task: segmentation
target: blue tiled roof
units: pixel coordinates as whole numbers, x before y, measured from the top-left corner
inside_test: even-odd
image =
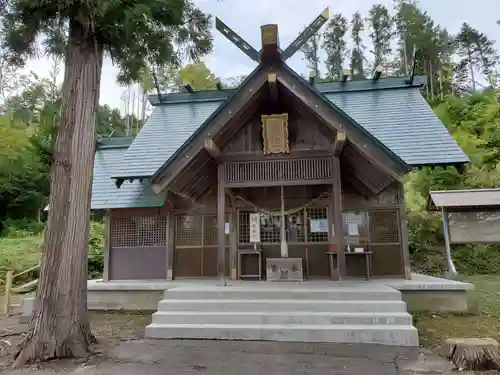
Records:
[[[111,139],[96,150],[93,174],[92,199],[91,208],[96,209],[119,208],[153,207],[159,207],[164,205],[164,195],[157,195],[151,190],[150,185],[146,182],[140,182],[137,180],[131,183],[125,183],[118,189],[114,181],[111,177],[111,172],[123,164],[123,158],[130,142],[123,144],[113,144],[123,139]]]
[[[468,158],[452,137],[444,125],[434,113],[417,88],[397,88],[393,89],[365,91],[339,92],[323,93],[327,98],[339,107],[376,138],[407,163],[412,166],[461,163],[468,162]]]
[[[213,101],[175,103],[156,106],[138,135],[123,157],[122,161],[111,173],[110,177],[151,177],[203,123],[219,106],[224,100]]]
[[[468,158],[454,140],[426,102],[419,90],[425,80],[424,77],[416,77],[412,86],[408,86],[404,77],[382,78],[375,84],[371,80],[327,83],[316,85],[317,89],[376,138],[408,164],[412,166],[461,163],[468,162]],[[112,172],[112,177],[150,177],[169,159],[220,105],[229,96],[234,94],[235,90],[188,93],[175,93],[162,96],[162,104],[157,105],[138,136],[125,154],[121,163]],[[153,103],[156,96],[151,96]]]

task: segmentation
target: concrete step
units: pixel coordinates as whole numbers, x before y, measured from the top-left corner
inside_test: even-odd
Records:
[[[164,324],[152,323],[146,327],[146,337],[161,339],[204,339],[237,340],[279,341],[294,342],[321,342],[379,344],[399,346],[418,346],[418,332],[413,326],[405,325],[401,326],[379,325],[280,325],[218,324]]]
[[[292,300],[296,299],[305,300],[328,300],[351,301],[378,301],[401,300],[401,293],[397,290],[385,287],[369,289],[353,288],[305,289],[293,288],[286,289],[282,287],[264,287],[266,288],[234,287],[210,287],[193,289],[191,288],[181,287],[168,290],[164,292],[164,299],[250,299],[255,300],[270,299],[274,300],[283,299]]]
[[[158,311],[197,312],[275,312],[330,312],[341,313],[345,312],[358,313],[389,313],[406,312],[406,303],[400,300],[388,301],[339,301],[317,300],[295,300],[279,299],[275,300],[263,299],[199,299],[195,300],[187,299],[166,299],[159,302],[158,307]]]
[[[243,324],[250,325],[335,325],[343,324],[360,325],[412,325],[412,316],[406,312],[390,313],[352,313],[346,312],[342,313],[322,312],[234,312],[178,311],[159,311],[153,314],[152,323],[161,324],[230,324],[239,325]]]

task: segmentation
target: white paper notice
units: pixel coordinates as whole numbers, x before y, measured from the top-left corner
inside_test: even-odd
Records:
[[[260,214],[258,213],[252,213],[249,215],[250,229],[250,242],[253,243],[259,243],[260,241]]]
[[[225,225],[225,234],[230,234],[230,223],[226,222]]]
[[[353,236],[358,236],[359,234],[359,227],[357,223],[348,223],[348,235]]]
[[[312,233],[327,233],[328,231],[328,221],[324,219],[321,219],[317,220],[311,219],[310,222],[310,229]]]

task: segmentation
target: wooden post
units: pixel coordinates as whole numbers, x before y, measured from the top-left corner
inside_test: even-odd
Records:
[[[225,268],[226,263],[225,254],[225,189],[224,163],[219,163],[217,170],[218,179],[217,196],[217,216],[218,240],[217,263],[218,274],[221,281],[223,285],[226,285],[225,274]]]
[[[398,183],[398,193],[400,204],[399,210],[400,232],[400,243],[402,252],[403,268],[404,274],[404,278],[410,280],[412,279],[411,272],[411,264],[409,251],[408,234],[408,222],[406,212],[405,202],[404,197],[404,188],[402,183]]]
[[[280,189],[281,193],[281,204],[280,217],[280,221],[281,247],[280,245],[281,251],[281,257],[283,258],[287,258],[288,256],[288,246],[286,238],[286,227],[285,223],[284,206],[284,187],[282,184]]]
[[[237,243],[238,217],[238,213],[237,211],[234,200],[232,203],[230,221],[230,264],[231,280],[237,280],[238,276],[237,267],[238,262],[237,255]]]
[[[343,223],[342,210],[343,212],[342,201],[341,176],[339,156],[332,156],[332,173],[333,179],[332,183],[333,199],[333,226],[334,238],[337,249],[337,271],[339,280],[346,278],[346,266],[345,251],[344,238]]]
[[[10,302],[12,285],[13,279],[13,272],[12,270],[8,270],[6,274],[5,280],[5,284],[4,289],[5,289],[4,294],[4,308],[3,310],[5,314],[9,313]]]
[[[170,212],[168,212],[167,221],[168,228],[167,237],[167,248],[166,246],[167,255],[166,259],[167,265],[167,271],[166,280],[173,280],[173,268],[174,252],[175,230],[175,216]]]
[[[110,275],[109,276],[110,270],[110,258],[111,236],[111,226],[112,222],[111,217],[111,210],[107,209],[105,213],[104,223],[105,227],[103,257],[103,281],[105,282],[109,281]]]
[[[455,267],[452,259],[451,250],[451,246],[449,226],[449,218],[448,213],[442,207],[443,228],[445,240],[446,253],[448,278],[455,278],[458,274]]]

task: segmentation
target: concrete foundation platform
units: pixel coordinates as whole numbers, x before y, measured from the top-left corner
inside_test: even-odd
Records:
[[[146,327],[146,338],[175,339],[257,340],[262,341],[351,343],[378,344],[404,346],[418,346],[418,334],[407,311],[399,291],[381,284],[345,283],[338,283],[327,286],[304,283],[291,284],[287,283],[252,283],[230,286],[182,286],[165,291],[164,299],[158,303],[158,312],[153,315],[153,323]]]
[[[396,279],[375,279],[368,281],[347,281],[341,283],[327,280],[321,281],[287,282],[287,285],[302,288],[327,288],[338,285],[354,285],[366,287],[372,285],[385,285],[401,292],[402,299],[406,303],[408,312],[424,311],[433,312],[450,312],[461,313],[468,312],[475,303],[470,297],[474,286],[467,283],[419,274],[412,274],[412,280]],[[182,286],[217,286],[218,280],[176,280],[172,281],[160,280],[139,280],[115,281],[89,280],[88,285],[88,308],[94,310],[157,311],[158,302],[163,299],[165,290],[170,290]],[[20,307],[15,309],[13,313],[24,316],[23,320],[28,320],[33,310],[34,298],[29,297],[24,299]],[[258,285],[263,288],[269,288],[270,283],[249,281],[228,281],[228,285],[234,288],[246,285]],[[344,293],[343,298],[349,299],[349,293]],[[274,298],[279,298],[277,292]],[[379,295],[379,299],[383,297]]]

